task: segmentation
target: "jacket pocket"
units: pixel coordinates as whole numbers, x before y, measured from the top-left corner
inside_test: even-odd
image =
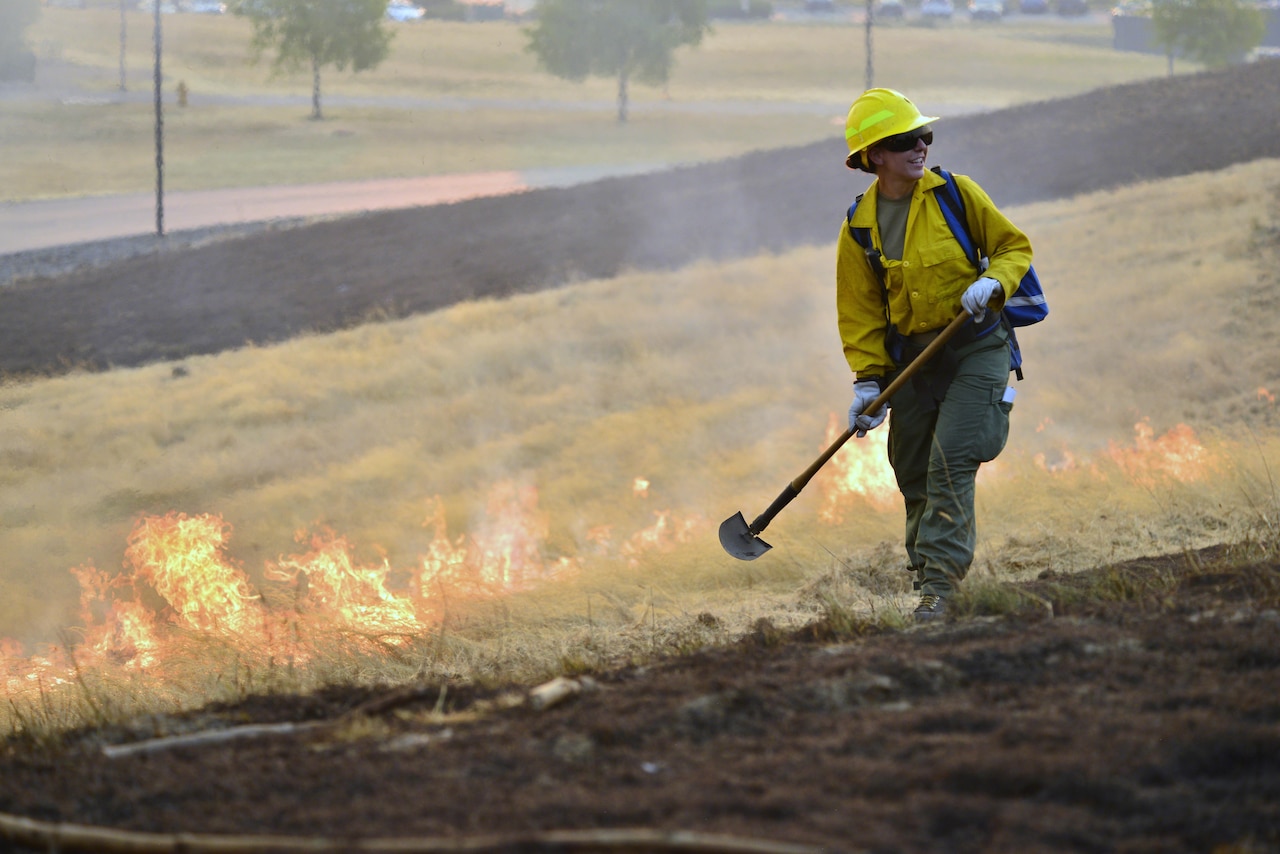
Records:
[[[931,268],[950,261],[967,261],[962,249],[957,241],[953,239],[924,247],[920,251],[920,258],[922,265],[926,268]]]

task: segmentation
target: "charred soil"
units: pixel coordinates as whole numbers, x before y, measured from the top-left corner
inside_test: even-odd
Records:
[[[1280,849],[1280,570],[1271,551],[1216,549],[1140,561],[1021,585],[1013,606],[994,612],[972,599],[943,624],[897,629],[837,612],[793,635],[764,624],[736,643],[571,675],[565,700],[541,707],[532,686],[439,683],[254,697],[230,706],[44,738],[16,735],[0,746],[0,838],[18,850],[199,850],[200,839],[170,839],[171,848],[124,848],[120,839],[43,835],[60,822],[158,834],[272,835],[329,841],[405,838],[407,850],[482,850],[787,850],[782,843],[829,851],[1271,851]],[[0,290],[0,368],[11,373],[47,373],[172,359],[559,284],[570,279],[830,241],[853,194],[835,142],[650,176],[331,223],[142,258]],[[1258,105],[1280,103],[1280,61],[1220,73],[1169,79],[948,122],[933,159],[977,178],[1003,206],[1280,155],[1274,112]],[[185,745],[147,740],[197,732],[240,736]],[[255,732],[236,727],[294,724]]]
[[[564,700],[541,706],[531,687],[430,684],[381,689],[335,688],[312,696],[270,696],[118,729],[71,733],[56,746],[11,739],[0,755],[0,812],[37,819],[164,834],[274,834],[302,839],[418,839],[419,850],[450,850],[444,840],[487,839],[469,850],[748,850],[745,840],[831,851],[1272,851],[1280,839],[1280,562],[1217,550],[1136,561],[1070,577],[1045,577],[1021,588],[1020,605],[992,615],[975,606],[945,624],[893,629],[834,613],[798,633],[784,634],[763,622],[737,643],[573,677]],[[584,842],[588,832],[638,830],[700,834],[720,847],[679,849],[642,835],[623,848]],[[148,742],[177,733],[226,733],[248,724],[299,724],[298,729],[204,744]],[[550,845],[546,832],[576,830],[578,845]],[[108,756],[107,745],[143,750]]]

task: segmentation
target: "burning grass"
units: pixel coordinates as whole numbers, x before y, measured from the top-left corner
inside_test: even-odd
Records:
[[[0,619],[10,728],[46,731],[262,691],[301,690],[336,682],[527,679],[651,657],[825,620],[849,633],[900,626],[912,598],[898,543],[901,521],[883,457],[883,432],[849,443],[766,534],[776,548],[760,562],[734,562],[717,547],[714,526],[733,511],[757,512],[821,451],[839,424],[849,385],[831,320],[828,247],[662,274],[637,274],[266,347],[138,369],[0,387],[4,582]],[[979,479],[980,551],[964,595],[973,613],[1064,607],[1069,575],[1099,565],[1220,543],[1250,544],[1273,556],[1279,524],[1274,400],[1256,390],[1277,388],[1272,320],[1259,309],[1277,247],[1264,239],[1276,217],[1276,163],[1264,163],[1013,212],[1034,236],[1054,307],[1049,322],[1024,334],[1029,379],[1020,388],[1009,449]],[[1232,263],[1168,266],[1155,296],[1142,272],[1148,259],[1181,251],[1197,226],[1197,256]],[[1101,265],[1067,251],[1089,229],[1110,234]],[[1151,230],[1143,209],[1184,210],[1189,224]],[[1197,345],[1182,357],[1151,343],[1187,334]],[[1120,596],[1136,576],[1118,572],[1107,589],[1071,595]],[[1149,310],[1132,320],[1099,308],[1132,304]],[[1251,306],[1253,325],[1238,325],[1240,306]]]

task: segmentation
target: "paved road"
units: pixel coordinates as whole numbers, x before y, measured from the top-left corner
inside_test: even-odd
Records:
[[[549,186],[567,186],[613,175],[635,174],[662,168],[656,164],[506,171],[295,186],[239,188],[165,193],[164,228],[166,233],[206,227],[440,204]],[[0,203],[0,255],[99,240],[154,234],[156,230],[156,201],[154,193],[82,197]],[[151,101],[153,94],[147,86],[128,92],[86,89],[84,79],[107,74],[103,69],[87,69],[60,60],[42,60],[36,83],[0,82],[0,102],[53,102],[71,106]],[[366,106],[451,112],[488,108],[545,111],[614,110],[614,102],[556,102],[466,98],[358,97],[329,94],[324,101],[329,106]],[[756,113],[767,111],[837,115],[840,106],[814,103],[776,104],[746,100],[717,102],[633,104],[633,111]],[[310,105],[309,96],[249,93],[232,96],[192,94],[191,104],[289,105],[301,107]]]
[[[656,164],[509,171],[309,185],[170,192],[164,198],[164,229],[166,234],[207,227],[440,204],[549,186],[567,186],[613,175],[635,174],[663,168]],[[154,192],[114,196],[82,197],[0,203],[0,256],[79,243],[156,234],[156,201]],[[90,91],[83,88],[82,75],[106,73],[99,69],[82,69],[65,62],[46,61],[36,84],[11,83],[0,85],[0,101],[56,101],[70,106],[151,100],[151,91]],[[612,102],[537,102],[459,98],[356,97],[331,95],[326,97],[326,105],[373,105],[415,110],[464,111],[483,106],[512,110],[613,110]],[[830,115],[835,121],[844,115],[845,105],[814,102],[770,102],[749,99],[708,102],[664,101],[632,104],[633,111],[757,114],[764,112]],[[309,96],[249,94],[223,97],[192,95],[192,103],[280,104],[309,105]],[[983,109],[978,104],[950,104],[939,115],[957,115]]]

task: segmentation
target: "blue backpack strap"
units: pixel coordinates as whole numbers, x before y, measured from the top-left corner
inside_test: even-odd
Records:
[[[854,214],[864,195],[861,194],[856,197],[855,202],[848,208],[846,220],[851,234],[855,240],[865,251],[870,252],[874,251],[871,235],[871,230],[867,228],[853,227],[852,222]]]
[[[975,244],[969,232],[964,203],[953,176],[940,166],[934,166],[933,171],[945,180],[944,185],[935,190],[934,195],[954,237],[979,274],[985,273],[987,265],[981,251]],[[1010,355],[1010,370],[1014,372],[1019,382],[1023,379],[1021,350],[1008,311],[1011,300],[1006,300],[1006,309],[1001,311],[1000,319],[1007,332]],[[1014,299],[1022,297],[1021,289]],[[1044,302],[1042,294],[1039,302]]]
[[[863,249],[869,264],[879,280],[883,289],[885,285],[885,271],[880,252],[874,248],[870,228],[856,227],[852,225],[853,214],[865,195],[860,193],[848,210],[846,221],[852,237]],[[887,293],[885,296],[887,304]]]
[[[886,325],[887,349],[891,358],[897,362],[901,354],[896,352],[896,346],[888,341],[896,334],[890,311],[886,280],[886,273],[881,254],[874,246],[870,228],[854,227],[852,221],[855,211],[865,194],[859,194],[848,210],[846,222],[852,237],[863,249],[867,260],[880,285]]]
[[[981,250],[975,247],[968,231],[964,204],[952,175],[936,165],[932,170],[946,180],[946,184],[935,191],[935,196],[956,240],[980,273],[985,271]],[[1003,312],[1012,327],[1030,325],[1044,319],[1048,312],[1047,302],[1035,268],[1031,265],[1013,294],[1006,299]]]
[[[980,273],[985,271],[981,251],[974,243],[968,229],[964,203],[953,176],[940,166],[934,166],[933,171],[945,180],[945,184],[934,191],[934,196],[947,223],[957,241],[966,255]]]

